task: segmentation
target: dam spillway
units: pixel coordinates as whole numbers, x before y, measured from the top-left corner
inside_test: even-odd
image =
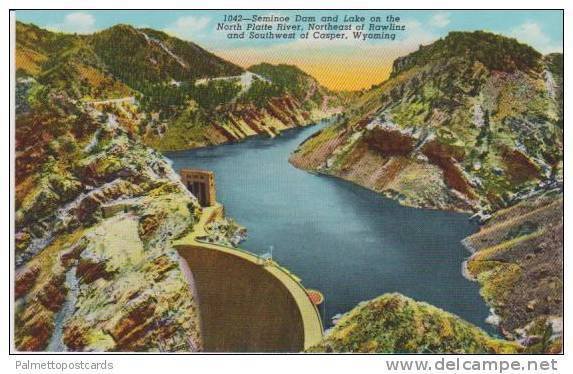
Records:
[[[284,269],[273,263],[265,264],[256,256],[241,250],[194,242],[187,244],[177,244],[176,248],[193,274],[199,304],[204,350],[210,352],[299,352],[318,342],[322,335],[322,324],[318,313],[301,284]]]

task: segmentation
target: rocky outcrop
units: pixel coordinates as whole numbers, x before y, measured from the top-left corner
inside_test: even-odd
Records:
[[[396,156],[405,156],[410,154],[415,148],[415,140],[411,135],[403,133],[397,129],[387,129],[379,127],[373,127],[372,130],[365,133],[363,140],[367,145],[371,149],[383,156],[389,157]]]
[[[429,162],[438,166],[442,171],[444,181],[448,187],[459,192],[464,195],[473,200],[476,196],[469,182],[466,178],[460,165],[459,162],[463,160],[464,156],[462,148],[456,148],[433,140],[425,143],[420,151],[428,158]]]
[[[339,319],[331,330],[327,332],[321,343],[309,349],[310,352],[349,352],[372,353],[456,353],[460,354],[477,353],[518,353],[522,348],[517,344],[493,338],[480,329],[454,315],[422,302],[417,302],[399,294],[386,294],[380,297],[362,303]]]
[[[563,139],[561,102],[557,93],[562,91],[562,56],[555,55],[544,57],[529,47],[511,39],[483,32],[467,33],[454,32],[434,43],[396,61],[390,79],[357,96],[336,125],[322,131],[300,145],[290,159],[295,166],[344,178],[396,199],[406,205],[430,208],[490,213],[513,203],[517,197],[547,184],[558,183],[562,178]]]
[[[491,319],[507,338],[519,340],[531,352],[543,352],[558,353],[562,350],[563,290],[563,195],[558,189],[532,196],[509,208],[496,212],[478,232],[465,239],[464,243],[473,253],[466,263],[467,273],[480,284],[482,296],[491,307],[495,318]]]
[[[76,271],[76,277],[83,283],[88,284],[93,282],[101,278],[106,279],[111,279],[114,273],[109,273],[106,268],[106,264],[105,261],[99,262],[94,262],[88,259],[83,259],[83,258],[78,261]]]
[[[53,312],[58,311],[61,307],[66,297],[67,290],[64,286],[64,275],[58,275],[51,278],[47,283],[37,294],[37,301],[41,303],[43,307]]]
[[[32,267],[28,268],[16,275],[15,284],[15,295],[16,299],[20,298],[29,292],[33,287],[35,282],[38,277],[40,270],[38,267]]]
[[[155,305],[156,300],[148,298],[130,307],[123,318],[118,321],[111,329],[110,334],[117,343],[121,350],[132,351],[140,350],[135,343],[141,338],[152,325],[156,306]]]
[[[200,208],[162,156],[137,142],[125,117],[117,117],[111,122],[92,108],[75,107],[73,116],[53,109],[60,107],[50,94],[46,99],[51,103],[44,108],[32,105],[31,111],[17,118],[19,150],[34,146],[48,150],[49,154],[39,151],[34,157],[34,164],[17,170],[17,265],[15,326],[16,348],[23,351],[53,350],[86,351],[201,351],[202,344],[195,296],[179,268],[179,256],[171,244],[172,240],[192,229]],[[39,119],[50,119],[52,135],[34,145],[29,145],[25,130],[35,131],[31,125]],[[75,148],[47,147],[45,143],[68,137],[74,140]],[[71,131],[80,127],[85,128],[83,132]],[[27,161],[31,151],[25,151]]]

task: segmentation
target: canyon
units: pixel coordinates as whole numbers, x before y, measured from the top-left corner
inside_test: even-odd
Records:
[[[562,297],[563,75],[562,54],[543,55],[515,40],[488,33],[454,33],[395,61],[390,79],[368,90],[346,94],[331,92],[295,66],[260,63],[245,69],[218,57],[196,45],[151,29],[119,25],[88,35],[60,34],[18,22],[16,26],[16,180],[14,320],[16,349],[24,351],[199,351],[206,350],[402,352],[560,352],[562,342]],[[477,285],[461,277],[461,262],[446,253],[440,256],[464,283],[477,287],[490,309],[490,319],[505,340],[441,309],[393,293],[391,288],[369,295],[370,302],[351,301],[338,311],[342,315],[319,343],[304,344],[300,330],[273,323],[279,334],[291,334],[282,345],[253,334],[252,346],[240,346],[240,339],[221,336],[226,322],[247,334],[228,314],[221,326],[217,326],[216,298],[204,296],[209,316],[202,316],[201,297],[225,286],[206,268],[229,260],[211,253],[185,252],[175,243],[201,230],[201,218],[206,210],[175,172],[176,156],[169,152],[204,148],[215,154],[269,136],[259,147],[269,147],[301,129],[308,138],[289,156],[292,165],[320,176],[297,171],[281,159],[285,166],[310,178],[338,177],[372,190],[347,194],[376,193],[411,208],[428,208],[446,214],[470,213],[481,223],[480,229],[452,239],[451,246],[465,245],[471,252],[462,273]],[[237,225],[220,216],[213,237],[235,252]],[[258,291],[281,299],[293,325],[301,325],[292,301],[279,286]],[[250,271],[236,266],[237,285],[263,268]],[[262,223],[249,224],[252,212],[240,216],[240,223],[256,231]],[[428,317],[437,324],[424,325],[429,337],[424,339],[416,327]],[[317,131],[304,127],[332,117],[332,122]],[[392,207],[385,198],[369,196],[380,207]],[[222,202],[232,211],[233,203],[224,201],[227,192],[219,189]],[[336,269],[324,270],[323,276],[340,276]],[[319,269],[306,269],[306,277]],[[291,266],[286,255],[280,262]]]

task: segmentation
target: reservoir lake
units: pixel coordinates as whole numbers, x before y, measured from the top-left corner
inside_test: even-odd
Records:
[[[464,278],[461,271],[462,263],[470,254],[459,241],[477,230],[477,224],[470,222],[466,214],[405,207],[392,200],[357,185],[333,177],[312,174],[294,167],[287,161],[290,155],[302,141],[327,124],[323,122],[317,125],[289,130],[274,139],[263,136],[252,137],[238,143],[191,150],[165,153],[177,172],[182,168],[196,168],[214,171],[217,191],[217,200],[224,205],[226,214],[248,229],[248,239],[239,245],[243,248],[257,254],[267,253],[272,245],[273,259],[302,279],[304,286],[322,291],[326,300],[321,312],[325,328],[332,326],[332,317],[350,310],[362,301],[368,300],[389,292],[398,292],[420,301],[425,301],[459,316],[491,333],[495,328],[485,323],[489,310],[480,296],[478,284]]]

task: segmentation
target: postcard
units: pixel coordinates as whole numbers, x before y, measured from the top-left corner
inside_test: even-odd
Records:
[[[13,344],[15,352],[295,353],[558,354],[563,351],[564,253],[564,107],[563,10],[58,10],[15,10],[12,15],[15,114],[12,285]]]

